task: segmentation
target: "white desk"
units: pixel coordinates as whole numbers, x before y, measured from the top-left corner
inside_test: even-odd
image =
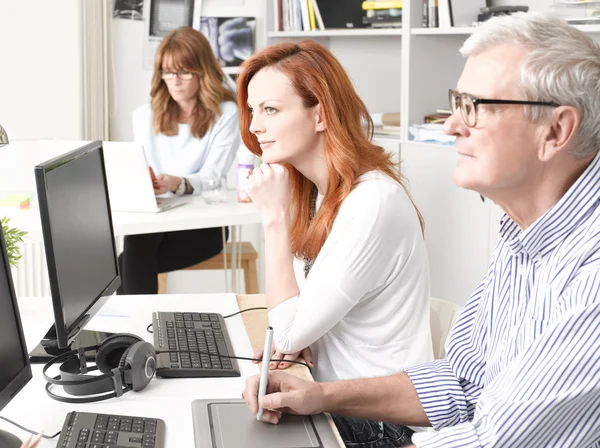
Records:
[[[190,203],[159,213],[125,212],[112,212],[113,228],[116,237],[127,235],[141,234],[229,226],[233,228],[240,225],[249,224],[256,224],[261,222],[260,214],[253,203],[238,203],[236,191],[228,191],[227,200],[223,203],[215,205],[207,205],[200,196],[193,196]],[[0,207],[0,216],[8,216],[11,220],[11,225],[29,232],[27,239],[32,240],[42,240],[42,234],[39,211],[35,203],[29,210],[19,210],[14,207]]]
[[[44,430],[45,434],[51,435],[61,430],[66,414],[72,410],[160,418],[166,422],[166,446],[170,448],[190,448],[194,446],[191,401],[198,398],[240,398],[245,384],[245,377],[258,373],[258,367],[250,362],[238,360],[242,378],[167,379],[155,378],[143,391],[126,393],[122,397],[97,403],[83,404],[71,404],[55,401],[47,396],[44,389],[45,383],[41,374],[42,365],[32,365],[34,377],[2,411],[2,415],[32,430]],[[113,296],[86,328],[114,332],[127,332],[136,334],[149,342],[153,342],[152,335],[146,331],[153,311],[178,311],[219,312],[226,315],[239,310],[235,294],[204,294],[199,295]],[[19,299],[20,310],[28,349],[32,349],[49,328],[53,321],[50,298]],[[228,330],[235,353],[241,356],[252,356],[252,349],[241,316],[237,315],[226,320]],[[0,419],[0,427],[11,432],[22,439],[28,437],[26,433]],[[47,448],[56,446],[56,440],[44,440],[40,447]],[[60,393],[59,387],[53,391]]]
[[[253,203],[238,203],[236,191],[229,191],[226,202],[216,205],[207,205],[200,196],[192,196],[191,203],[159,213],[112,212],[113,228],[116,237],[128,235],[197,229],[227,226],[231,226],[231,240],[233,244],[231,278],[232,291],[237,293],[237,273],[238,227],[245,224],[257,224],[261,222],[260,215]],[[14,142],[0,148],[0,192],[12,191],[29,192],[35,197],[34,166],[40,163],[81,146],[89,142],[73,141],[33,140]],[[39,211],[35,202],[29,210],[19,210],[13,207],[0,207],[0,216],[9,216],[12,225],[28,232],[27,242],[42,241],[42,235]]]

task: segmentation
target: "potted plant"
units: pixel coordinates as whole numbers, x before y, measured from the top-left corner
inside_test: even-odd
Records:
[[[10,266],[16,266],[18,261],[22,258],[21,248],[20,245],[23,241],[23,237],[27,235],[27,232],[14,228],[9,227],[10,218],[4,216],[1,220],[1,224],[7,251]]]

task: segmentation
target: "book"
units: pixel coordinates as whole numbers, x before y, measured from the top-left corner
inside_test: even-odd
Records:
[[[450,116],[450,114],[442,113],[435,113],[437,114],[432,114],[424,116],[424,123],[441,123],[443,124]]]
[[[322,16],[321,15],[317,1],[318,0],[312,0],[315,17],[318,25],[318,29],[320,30],[324,30],[325,28]]]
[[[313,6],[313,2],[310,0],[308,0],[308,10],[309,24],[309,29],[311,30],[315,30],[316,28],[316,23],[314,10]],[[307,0],[303,0],[303,1],[307,1]]]
[[[311,30],[309,14],[309,3],[312,3],[311,0],[299,0],[302,14],[302,23],[301,30],[306,31],[307,31]]]
[[[403,4],[403,0],[382,0],[378,1],[362,1],[362,10],[381,9],[402,8]]]
[[[453,26],[453,20],[452,13],[451,0],[438,0],[438,26],[441,28],[449,28]]]
[[[429,0],[429,8],[428,23],[428,27],[433,28],[434,28],[438,27],[439,23],[438,14],[438,0]]]

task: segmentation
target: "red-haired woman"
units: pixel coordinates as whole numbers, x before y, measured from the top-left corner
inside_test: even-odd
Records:
[[[341,65],[327,49],[311,40],[298,43],[283,43],[265,49],[244,62],[237,84],[242,139],[249,149],[262,157],[263,163],[249,178],[249,192],[262,216],[265,238],[266,291],[270,322],[274,329],[275,358],[295,359],[301,351],[310,358],[311,350],[315,366],[313,373],[317,382],[385,375],[432,358],[429,312],[429,273],[421,216],[413,203],[389,154],[371,142],[372,122],[366,108]],[[347,443],[365,443],[379,440],[377,447],[398,446],[409,441],[412,431],[404,427],[334,416],[336,423]],[[288,363],[280,363],[272,368],[284,368]]]
[[[156,174],[155,193],[160,194],[170,191],[178,195],[200,193],[202,176],[223,177],[230,168],[240,143],[238,113],[234,95],[226,84],[226,78],[206,38],[199,32],[189,27],[182,27],[167,34],[157,49],[150,93],[151,102],[133,111],[133,132],[135,142],[143,145],[148,162]],[[123,253],[119,257],[122,286],[120,294],[157,294],[157,274],[184,268],[205,260],[219,253],[223,248],[221,228],[204,229],[129,236],[125,238]]]

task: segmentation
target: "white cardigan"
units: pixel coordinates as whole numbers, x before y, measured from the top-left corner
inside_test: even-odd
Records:
[[[396,182],[381,172],[371,171],[359,177],[356,186],[342,204],[331,231],[305,281],[302,260],[296,260],[294,267],[301,294],[280,304],[269,312],[270,322],[274,329],[274,344],[283,353],[294,353],[310,345],[315,363],[314,377],[318,381],[380,376],[398,372],[408,366],[433,360],[430,328],[429,305],[430,288],[428,260],[421,230],[415,210],[403,188]]]
[[[222,114],[218,121],[211,126],[203,137],[199,138],[191,136],[190,124],[178,124],[178,135],[168,136],[161,134],[155,135],[152,128],[152,110],[149,103],[135,109],[132,115],[134,140],[137,143],[142,144],[149,164],[153,169],[156,175],[167,174],[186,177],[194,189],[195,194],[201,193],[201,177],[210,172],[222,177],[226,176],[233,162],[240,144],[239,121],[237,107],[234,102],[223,102],[220,106]]]

